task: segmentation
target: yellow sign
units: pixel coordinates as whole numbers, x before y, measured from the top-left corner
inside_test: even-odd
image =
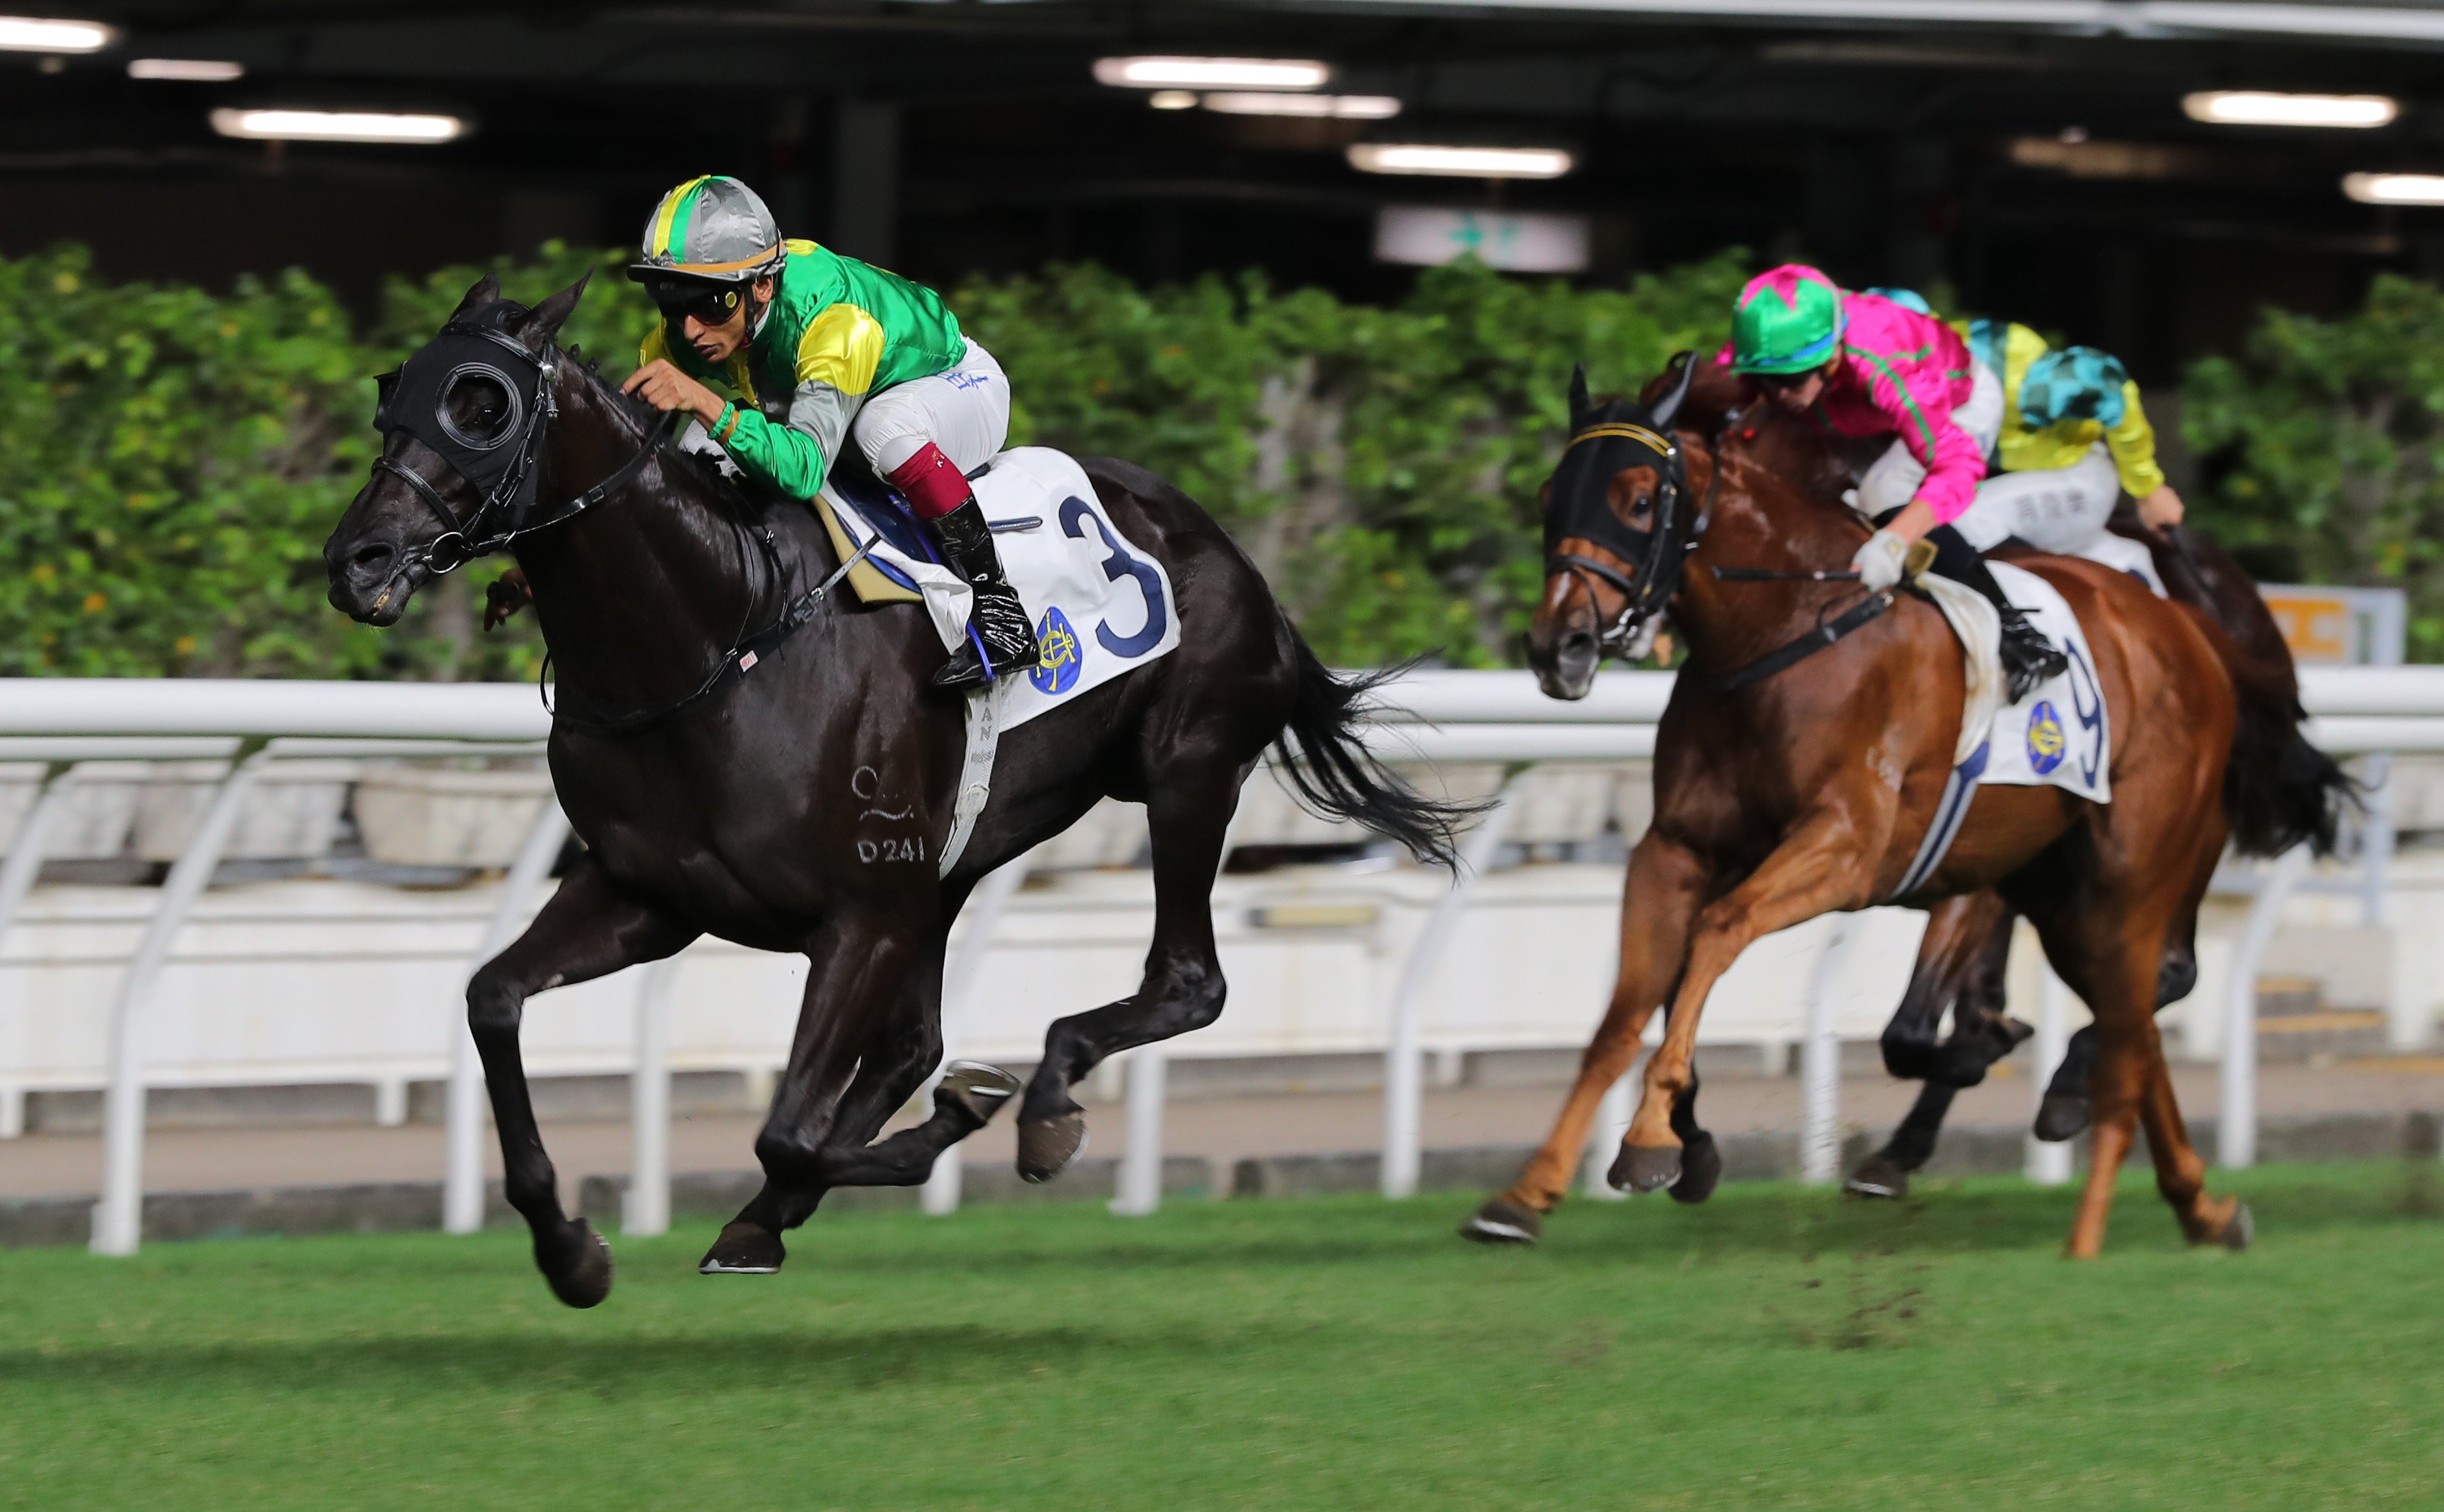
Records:
[[[2296,661],[2306,663],[2345,663],[2353,658],[2351,604],[2341,596],[2301,589],[2269,587],[2264,590],[2265,600]]]

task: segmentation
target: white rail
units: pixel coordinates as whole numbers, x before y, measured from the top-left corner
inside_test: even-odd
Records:
[[[268,765],[287,757],[536,752],[550,724],[532,689],[512,685],[108,679],[0,680],[0,758],[49,762],[38,799],[0,873],[0,934],[5,934],[40,869],[45,838],[76,780],[77,761],[225,757],[233,764],[172,871],[114,1001],[102,1199],[96,1208],[94,1248],[112,1255],[132,1252],[140,1235],[145,1012],[163,960],[219,860],[243,799]],[[1379,745],[1385,755],[1440,762],[1613,761],[1647,756],[1672,685],[1672,673],[1610,672],[1582,703],[1548,701],[1522,673],[1416,673],[1385,691]],[[2331,753],[2444,752],[2444,668],[2307,669],[2302,679],[2312,738]],[[1390,1011],[1384,1183],[1387,1191],[1414,1190],[1420,1141],[1422,1064],[1416,1025],[1424,988],[1469,894],[1463,880],[1405,963]],[[2241,1009],[2286,895],[2301,880],[2302,862],[2287,857],[2260,891],[2231,972],[2222,1152],[2229,1164],[2254,1156],[2253,1022]],[[461,1019],[452,1059],[445,1213],[453,1232],[482,1222],[481,1070]],[[565,819],[547,803],[523,846],[472,968],[506,945],[565,837]],[[1159,1195],[1159,1071],[1149,1068],[1130,1123],[1150,1150],[1124,1177],[1121,1210],[1148,1211]],[[668,980],[639,1000],[639,1110],[667,1109],[667,1065],[656,1023]],[[639,1181],[663,1187],[667,1176],[666,1117],[646,1117],[637,1151]],[[1013,867],[980,890],[972,941],[982,941],[1020,875]],[[628,1220],[643,1232],[667,1222],[667,1191],[635,1193]],[[1470,839],[1470,857],[1490,864],[1509,805],[1500,803]],[[972,968],[964,950],[945,999],[959,1008],[972,996]],[[1823,1143],[1834,1114],[1811,1097],[1809,1149]],[[935,1211],[955,1203],[955,1164],[928,1195]]]

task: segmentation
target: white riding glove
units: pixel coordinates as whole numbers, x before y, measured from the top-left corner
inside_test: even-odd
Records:
[[[1899,583],[1904,573],[1909,543],[1890,529],[1879,529],[1854,555],[1852,565],[1859,572],[1861,584],[1871,591],[1886,591]]]

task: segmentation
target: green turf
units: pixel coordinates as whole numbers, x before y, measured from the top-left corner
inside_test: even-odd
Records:
[[[2058,1259],[2071,1196],[1993,1180],[1932,1188],[1907,1205],[1869,1207],[1781,1187],[1729,1188],[1709,1207],[1572,1204],[1535,1251],[1466,1247],[1452,1235],[1466,1200],[1194,1203],[1132,1222],[1085,1205],[819,1217],[779,1278],[698,1279],[690,1267],[711,1226],[620,1247],[619,1286],[603,1308],[579,1315],[552,1302],[509,1235],[158,1245],[120,1262],[58,1250],[0,1253],[0,1503],[54,1509],[613,1508],[2379,1508],[2444,1505],[2444,1200],[2432,1166],[2325,1167],[2249,1173],[2261,1244],[2249,1255],[2185,1251],[2146,1187],[2125,1187],[2107,1259],[2086,1266]]]

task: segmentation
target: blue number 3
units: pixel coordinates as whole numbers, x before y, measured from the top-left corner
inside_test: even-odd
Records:
[[[1099,643],[1108,654],[1124,660],[1141,655],[1160,641],[1168,630],[1160,573],[1152,565],[1134,559],[1087,503],[1074,496],[1065,501],[1058,516],[1063,532],[1071,538],[1085,539],[1082,522],[1091,522],[1110,554],[1102,564],[1107,579],[1117,581],[1125,576],[1135,579],[1145,604],[1145,620],[1140,632],[1125,636],[1115,635],[1108,623],[1099,623],[1095,634]]]

